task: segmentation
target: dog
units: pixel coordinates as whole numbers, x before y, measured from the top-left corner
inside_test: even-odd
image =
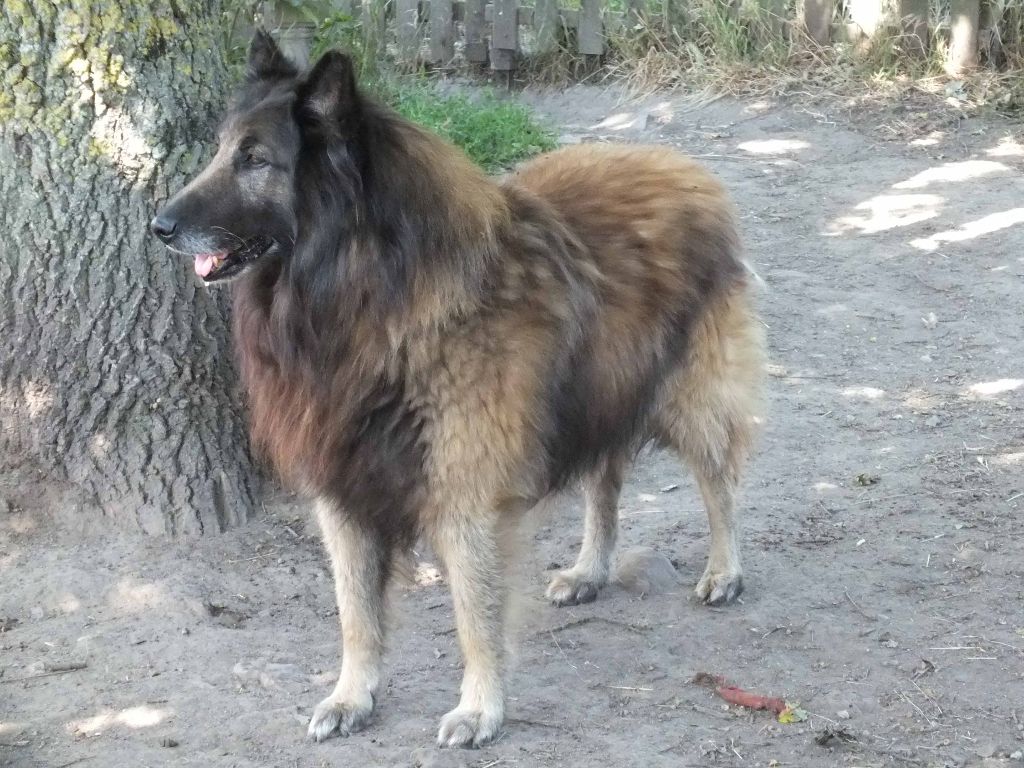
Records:
[[[307,732],[317,740],[358,730],[368,722],[380,692],[386,588],[396,560],[423,535],[445,563],[464,663],[460,701],[441,720],[437,740],[441,746],[478,746],[496,737],[503,724],[508,542],[521,517],[541,500],[573,483],[583,486],[586,528],[577,563],[552,578],[546,594],[556,606],[591,602],[609,578],[622,478],[639,448],[652,443],[675,451],[694,473],[711,521],[710,555],[695,594],[711,606],[735,600],[743,587],[733,498],[760,419],[764,342],[730,204],[721,184],[692,160],[663,147],[580,145],[540,156],[502,180],[491,180],[457,149],[361,92],[346,54],[330,51],[301,73],[261,31],[250,46],[246,79],[219,131],[219,148],[209,165],[159,211],[150,228],[171,250],[194,259],[194,271],[207,286],[233,282],[233,337],[250,409],[252,442],[289,485],[312,498],[333,571],[343,643],[341,670],[335,690],[315,707]]]

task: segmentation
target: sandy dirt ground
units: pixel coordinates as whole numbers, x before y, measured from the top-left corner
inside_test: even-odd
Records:
[[[725,180],[737,201],[750,256],[767,282],[760,304],[770,341],[770,418],[745,483],[742,511],[747,591],[739,604],[718,611],[698,605],[690,595],[706,554],[706,521],[693,483],[671,456],[644,455],[622,497],[622,547],[651,547],[674,561],[680,584],[648,593],[609,587],[594,604],[556,610],[541,597],[551,568],[572,562],[581,530],[578,499],[566,497],[539,519],[522,574],[507,729],[497,743],[479,751],[440,751],[432,745],[438,720],[456,701],[460,669],[449,596],[426,564],[416,585],[395,590],[386,692],[369,731],[317,745],[306,741],[305,726],[313,705],[329,692],[339,659],[331,581],[306,510],[284,499],[248,527],[208,541],[175,543],[77,534],[57,500],[28,494],[28,478],[0,478],[0,764],[7,766],[502,766],[1024,766],[1024,271],[1024,150],[1020,128],[996,119],[968,119],[918,103],[878,108],[805,99],[699,103],[662,96],[630,101],[614,91],[580,87],[565,93],[525,94],[523,99],[561,126],[564,141],[647,141],[673,144],[700,158]],[[692,678],[702,671],[800,705],[809,718],[792,724],[727,704]]]

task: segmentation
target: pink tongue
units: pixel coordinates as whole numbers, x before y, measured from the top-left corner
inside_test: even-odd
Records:
[[[214,266],[214,261],[217,254],[210,253],[200,254],[195,256],[195,261],[194,268],[197,275],[204,277],[208,275],[212,270]]]

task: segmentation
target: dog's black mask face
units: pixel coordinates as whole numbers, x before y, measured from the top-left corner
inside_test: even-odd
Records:
[[[298,218],[296,213],[298,169],[305,135],[311,131],[337,134],[345,128],[345,118],[356,109],[355,85],[349,58],[337,52],[327,53],[304,78],[265,32],[257,32],[250,47],[247,80],[219,129],[217,153],[202,172],[170,200],[151,222],[151,230],[173,252],[194,259],[194,270],[206,285],[236,277],[264,258],[289,258],[298,236]]]

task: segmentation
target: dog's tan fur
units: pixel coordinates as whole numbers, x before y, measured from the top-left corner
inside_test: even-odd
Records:
[[[463,192],[454,208],[468,235],[512,228],[505,197],[524,197],[557,215],[554,222],[576,246],[577,263],[551,263],[540,250],[501,254],[499,300],[483,311],[466,296],[464,283],[443,273],[417,285],[408,314],[386,318],[387,348],[404,347],[411,397],[425,424],[422,439],[429,445],[418,522],[447,566],[465,664],[461,701],[442,721],[438,740],[445,745],[482,743],[497,735],[504,717],[503,650],[506,563],[501,530],[548,492],[538,425],[546,382],[543,374],[571,326],[573,303],[594,302],[591,353],[603,376],[592,395],[595,410],[622,399],[644,350],[663,344],[665,305],[708,298],[707,306],[699,307],[683,363],[656,393],[644,435],[674,450],[695,474],[707,508],[712,536],[707,568],[696,587],[699,598],[716,603],[732,598],[741,583],[733,498],[759,412],[763,340],[742,275],[712,297],[699,296],[687,282],[687,257],[705,247],[710,234],[731,243],[733,217],[719,184],[695,164],[666,149],[593,146],[563,150],[528,164],[500,188],[460,182],[459,173],[477,181],[475,174],[445,158],[448,189]],[[369,717],[380,676],[384,583],[372,548],[359,541],[359,527],[331,515],[326,501],[319,516],[334,567],[345,649],[342,673],[334,694],[318,706],[309,730],[316,736],[358,728]],[[608,579],[616,535],[618,494],[633,444],[620,453],[604,457],[582,477],[587,499],[584,541],[576,566],[553,577],[547,594],[556,605],[591,600]],[[574,271],[570,282],[559,271]]]
[[[504,558],[502,529],[547,492],[536,423],[545,383],[542,373],[563,338],[567,308],[580,300],[557,272],[562,265],[509,252],[499,267],[501,300],[486,312],[471,305],[458,325],[437,324],[428,318],[449,317],[462,285],[437,282],[418,287],[410,317],[422,320],[416,328],[401,325],[407,318],[391,318],[389,334],[405,343],[414,399],[426,425],[423,439],[430,445],[419,522],[446,565],[466,665],[459,706],[443,718],[438,738],[443,745],[482,743],[497,734],[503,719]],[[592,407],[621,399],[620,389],[631,387],[638,351],[660,343],[664,305],[693,299],[685,268],[686,256],[703,248],[710,233],[731,241],[732,216],[721,186],[695,164],[666,149],[593,146],[563,150],[530,163],[504,184],[505,194],[537,196],[580,243],[578,263],[571,265],[597,301],[592,352],[606,377],[598,383]],[[700,309],[683,363],[659,391],[648,424],[648,436],[675,450],[695,474],[707,508],[713,540],[707,567],[696,588],[699,598],[716,603],[732,597],[741,577],[733,497],[759,412],[763,341],[743,277],[738,277]],[[358,544],[339,544],[338,523],[325,522],[325,538],[335,564],[345,643],[345,662],[337,690],[318,709],[310,728],[314,733],[356,727],[368,716],[379,676],[381,588],[372,591],[351,567]],[[607,580],[616,536],[617,497],[630,455],[608,455],[583,477],[587,501],[584,543],[576,566],[553,577],[547,594],[558,605],[591,599]],[[451,190],[463,190],[461,216],[478,228],[502,229],[506,214],[492,188],[461,184],[451,177]]]
[[[524,512],[569,483],[582,482],[587,500],[584,540],[576,566],[555,575],[547,593],[559,605],[592,600],[609,577],[622,479],[636,451],[651,441],[673,450],[693,471],[706,503],[712,535],[707,567],[696,587],[698,598],[715,605],[735,598],[742,586],[733,500],[760,411],[763,337],[751,303],[731,207],[719,182],[692,161],[666,148],[586,145],[541,156],[501,182],[489,179],[453,147],[361,95],[345,56],[328,52],[307,75],[288,64],[268,36],[256,36],[245,90],[225,125],[215,167],[177,195],[165,214],[183,231],[226,230],[276,243],[278,248],[246,268],[235,285],[234,334],[251,407],[253,442],[294,485],[318,499],[317,514],[334,573],[345,650],[338,685],[315,710],[308,730],[316,739],[361,728],[372,713],[382,674],[384,595],[396,558],[422,534],[446,564],[465,664],[460,703],[442,719],[438,739],[442,745],[475,745],[495,737],[503,722],[507,580],[512,534]],[[254,135],[274,163],[244,170]],[[246,196],[255,178],[264,179],[269,200]]]

